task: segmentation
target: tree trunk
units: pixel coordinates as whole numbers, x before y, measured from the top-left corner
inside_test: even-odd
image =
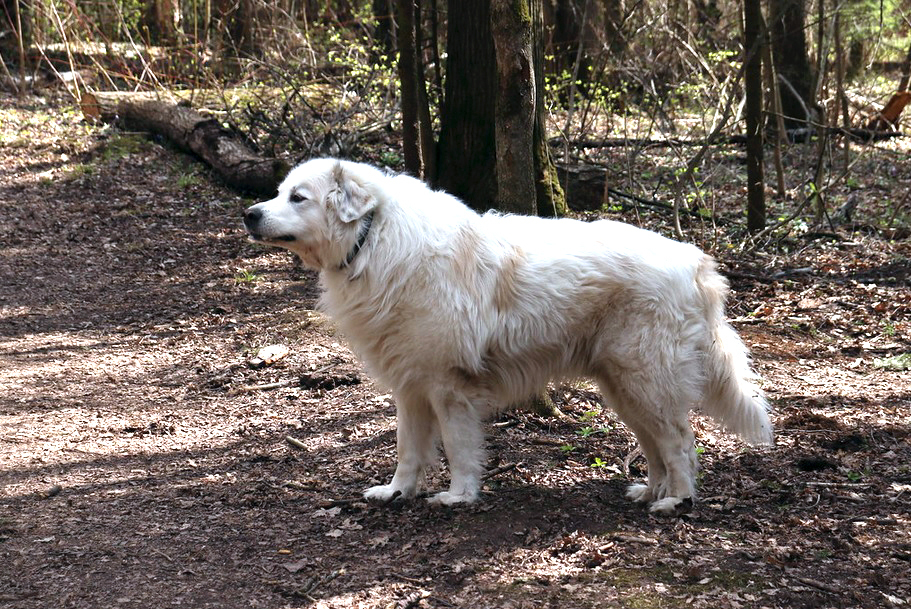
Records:
[[[907,91],[909,83],[911,80],[911,46],[909,46],[904,60],[901,67],[901,75],[898,87],[898,92]]]
[[[535,111],[533,141],[535,175],[536,211],[540,216],[560,216],[566,213],[567,205],[556,167],[551,156],[546,129],[546,118],[544,98],[544,69],[545,65],[544,48],[544,24],[542,0],[529,0],[533,24],[533,49],[535,88]]]
[[[786,128],[791,129],[805,126],[814,118],[810,115],[815,105],[813,92],[813,78],[808,55],[805,28],[805,0],[769,0],[770,16],[769,20],[773,55],[779,79],[783,81],[780,86],[781,104]]]
[[[464,0],[457,11],[450,11],[447,44],[448,58],[438,151],[438,176],[435,185],[459,197],[475,209],[485,211],[501,204],[513,211],[534,212],[551,215],[564,209],[564,200],[549,152],[544,124],[543,84],[543,13],[541,0],[517,0],[511,3],[494,0],[497,11],[491,12],[491,0]],[[498,65],[492,30],[494,19],[502,59]],[[523,22],[509,27],[499,19],[526,15]],[[500,172],[505,172],[503,186],[499,189]],[[516,55],[509,56],[508,48],[516,50]]]
[[[491,0],[491,26],[496,54],[497,86],[495,101],[495,126],[497,189],[496,203],[498,209],[508,212],[535,215],[537,211],[535,184],[534,130],[536,93],[534,68],[532,19],[528,0]]]
[[[765,228],[766,216],[764,193],[763,154],[761,48],[762,42],[762,23],[761,0],[744,0],[744,36],[746,105],[747,151],[747,203],[748,229],[755,232]]]
[[[129,129],[153,133],[164,136],[179,147],[195,154],[208,164],[227,185],[238,190],[271,197],[289,168],[281,160],[264,158],[249,149],[246,144],[236,133],[224,129],[217,120],[203,116],[191,108],[132,94],[117,94],[85,93],[81,101],[82,111],[87,118],[109,122],[119,122]]]
[[[429,178],[434,175],[435,165],[435,156],[434,143],[421,47],[421,14],[419,0],[397,0],[399,61],[398,67],[401,89],[403,151],[406,171],[417,178]]]
[[[21,92],[25,90],[26,76],[29,70],[27,51],[33,44],[32,7],[30,3],[19,0],[0,0],[0,53],[2,61],[11,60],[18,64],[20,83],[16,86]]]
[[[255,12],[253,0],[215,0],[216,15],[219,23],[217,27],[215,57],[223,73],[227,75],[236,75],[239,71],[240,65],[238,60],[242,57],[252,54],[256,49],[254,37],[254,16]]]
[[[393,8],[391,0],[372,0],[372,12],[376,23],[373,36],[376,46],[380,49],[385,57],[385,63],[391,66],[397,47],[396,43],[397,37],[397,31],[395,27],[395,22],[393,18]]]
[[[563,197],[548,151],[543,119],[543,46],[542,42],[543,12],[540,0],[466,0],[449,15],[447,72],[440,141],[439,185],[482,212],[496,206],[505,211],[528,214],[556,208],[555,196]],[[528,407],[541,414],[555,415],[560,413],[544,393],[526,402]]]
[[[448,56],[442,108],[436,185],[460,198],[475,209],[487,210],[493,207],[496,195],[495,166],[495,133],[494,128],[496,77],[494,48],[490,28],[489,0],[462,0],[457,10],[450,11],[447,32],[447,48]]]
[[[415,0],[415,61],[416,73],[419,140],[422,164],[422,178],[429,182],[436,174],[436,164],[437,156],[435,139],[430,108],[423,49],[424,43],[422,14],[420,0]],[[436,14],[431,17],[436,20]]]
[[[774,121],[774,142],[773,155],[776,174],[777,189],[778,197],[783,200],[786,198],[786,188],[782,156],[782,151],[788,141],[781,108],[781,100],[778,81],[769,38],[768,26],[763,22],[762,27],[762,60],[765,66],[766,81],[769,99],[765,100],[768,105],[767,113],[773,118],[770,123]]]
[[[617,43],[616,32],[610,31],[614,24],[610,14],[618,2],[613,1],[604,3],[604,8],[594,7],[594,0],[552,0],[553,22],[551,40],[554,72],[559,79],[564,75],[572,75],[573,81],[579,81],[584,93],[587,88],[592,71],[591,51],[598,48],[598,40],[591,36],[588,21],[591,21],[590,13],[597,11],[604,11],[607,20],[602,31],[603,40],[608,46]],[[571,103],[565,90],[562,103]]]
[[[418,103],[417,80],[423,76],[418,74],[416,62],[415,0],[397,0],[398,32],[398,41],[399,55],[398,68],[401,90],[402,133],[404,162],[406,172],[420,178],[422,174],[418,119]]]
[[[177,0],[154,0],[147,5],[143,20],[149,36],[149,41],[153,44],[173,44],[177,39],[180,14]]]

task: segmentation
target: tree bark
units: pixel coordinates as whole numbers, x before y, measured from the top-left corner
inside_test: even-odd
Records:
[[[494,128],[496,77],[494,47],[490,27],[489,0],[461,0],[457,10],[450,11],[447,32],[447,49],[448,55],[438,152],[438,170],[435,184],[458,197],[477,210],[487,210],[493,207],[496,195],[495,156],[495,132]]]
[[[813,91],[813,78],[808,54],[805,29],[805,0],[769,0],[770,16],[769,21],[774,60],[779,78],[785,81],[784,86],[779,87],[786,128],[792,129],[806,126],[814,118],[808,114],[815,105]]]
[[[173,44],[177,39],[180,14],[177,0],[153,0],[147,4],[144,16],[144,24],[147,29],[150,42],[154,44]]]
[[[907,91],[909,83],[911,80],[911,46],[908,47],[905,58],[902,63],[900,80],[898,86],[898,92]]]
[[[534,132],[536,92],[534,68],[532,19],[528,0],[491,0],[491,26],[496,54],[497,84],[495,104],[495,127],[497,187],[497,208],[505,212],[535,215],[537,211],[535,184]]]
[[[10,59],[15,57],[19,72],[19,84],[12,83],[21,93],[25,91],[26,76],[29,70],[27,51],[32,45],[33,39],[32,15],[33,9],[30,3],[19,0],[0,0],[0,55]],[[4,67],[6,62],[0,57]]]
[[[415,0],[397,0],[399,63],[398,64],[401,92],[402,134],[405,171],[416,177],[422,177],[422,168],[418,119],[418,103],[417,80],[423,76],[417,72],[416,55]]]
[[[550,215],[564,211],[564,200],[549,152],[544,124],[543,83],[543,14],[541,0],[517,0],[511,3],[494,0],[500,13],[491,13],[491,0],[465,0],[449,16],[447,47],[448,57],[438,150],[438,175],[435,185],[459,197],[475,209],[482,211],[501,206],[512,211]],[[524,15],[524,21],[509,28],[498,19]],[[496,31],[502,51],[499,65],[494,41],[493,20],[497,20]],[[502,176],[504,184],[498,189],[497,185]],[[518,54],[510,56],[510,47]]]
[[[762,41],[762,17],[760,0],[744,0],[744,36],[746,105],[747,151],[747,205],[748,227],[749,231],[759,231],[765,227],[766,217],[764,194],[763,153],[761,49]]]
[[[107,122],[118,122],[130,129],[153,133],[164,136],[180,148],[193,153],[207,163],[226,184],[234,189],[259,195],[272,196],[281,180],[288,171],[288,166],[280,160],[263,158],[250,149],[239,135],[222,127],[217,120],[203,116],[191,108],[134,95],[109,95],[85,93],[82,99],[82,110],[86,117]]]
[[[406,171],[415,177],[429,179],[435,175],[435,145],[431,120],[422,53],[422,37],[420,0],[397,0],[399,61],[398,68],[400,79],[403,128],[403,149]]]
[[[604,42],[609,46],[617,41],[616,32],[611,31],[613,24],[610,13],[614,12],[617,2],[613,0],[604,3],[604,8],[593,8],[594,0],[552,0],[552,21],[551,40],[554,72],[559,79],[565,74],[582,83],[583,94],[589,82],[592,65],[590,53],[579,53],[583,50],[589,51],[593,48],[598,48],[598,42]],[[597,10],[606,13],[606,22],[602,31],[603,40],[589,40],[590,36],[586,15]],[[562,103],[571,103],[564,90]]]
[[[421,5],[421,0],[414,0],[415,14],[415,57],[416,81],[419,139],[422,167],[422,176],[425,180],[436,175],[436,147],[430,111],[424,55],[423,19]]]
[[[225,75],[236,75],[239,71],[240,67],[239,58],[253,54],[256,50],[255,31],[254,25],[255,11],[253,0],[215,0],[214,6],[218,22],[214,54],[217,64]]]

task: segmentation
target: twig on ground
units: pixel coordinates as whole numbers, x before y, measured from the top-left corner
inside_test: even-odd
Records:
[[[338,569],[324,576],[314,576],[309,580],[299,589],[293,592],[294,595],[310,599],[310,594],[317,588],[326,584],[337,578],[341,575],[346,573],[345,569]]]
[[[424,581],[396,573],[390,573],[389,576],[402,581],[416,585],[424,585],[425,583]]]
[[[340,359],[333,362],[315,370],[305,373],[311,377],[314,375],[323,373],[343,363]]]
[[[849,240],[845,237],[834,232],[814,231],[801,235],[802,238],[806,240],[829,239],[840,242]]]
[[[657,540],[641,536],[622,533],[617,533],[610,536],[616,540],[631,543],[637,543],[649,545],[660,545]]]
[[[286,442],[292,446],[299,449],[304,450],[308,450],[305,444],[299,440],[291,436],[286,436]]]
[[[630,466],[633,461],[637,458],[643,454],[641,448],[637,445],[623,460],[623,468],[625,475],[629,476],[630,470]]]
[[[160,555],[172,563],[174,562],[173,558],[161,551],[156,548],[152,548],[153,552]]]
[[[721,271],[724,276],[731,279],[740,279],[754,281],[769,284],[775,282],[774,278],[768,276],[756,275],[758,274],[729,270]]]
[[[872,484],[866,483],[844,482],[846,483],[832,482],[810,481],[804,483],[808,486],[839,488],[852,488],[857,489],[868,488],[872,486]]]
[[[299,383],[299,379],[286,379],[286,380],[270,383],[251,385],[247,385],[236,388],[229,391],[229,395],[236,395],[255,391],[268,390],[292,386]]]
[[[810,578],[799,576],[795,576],[794,579],[799,582],[812,587],[835,594],[841,594],[842,590],[836,586]]]
[[[481,476],[482,480],[487,480],[494,477],[506,472],[510,471],[516,468],[520,464],[516,463],[513,463],[500,466],[486,472]]]
[[[519,420],[512,418],[506,421],[496,422],[491,424],[492,427],[502,429],[514,427],[520,424]]]

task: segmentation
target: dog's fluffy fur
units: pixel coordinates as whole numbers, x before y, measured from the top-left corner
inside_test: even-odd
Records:
[[[451,473],[451,488],[430,498],[433,503],[452,504],[476,500],[484,467],[482,419],[496,410],[528,400],[553,378],[588,377],[598,381],[606,401],[635,434],[648,461],[648,483],[629,487],[627,496],[660,512],[672,511],[693,495],[697,462],[687,413],[696,406],[751,443],[771,443],[772,435],[765,398],[755,383],[744,345],[723,316],[726,282],[716,271],[713,260],[696,248],[629,225],[608,221],[549,220],[492,213],[478,215],[449,194],[433,191],[411,176],[389,175],[369,165],[320,158],[296,167],[280,185],[278,197],[247,209],[244,221],[253,240],[293,250],[307,266],[320,270],[324,293],[321,302],[376,378],[393,389],[396,402],[398,464],[390,484],[366,489],[365,497],[375,500],[413,497],[441,439]]]

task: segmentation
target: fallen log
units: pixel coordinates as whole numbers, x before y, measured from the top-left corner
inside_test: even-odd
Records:
[[[605,148],[627,148],[632,147],[649,148],[700,146],[705,145],[706,139],[664,138],[628,138],[624,137],[610,138],[593,138],[584,137],[572,140],[568,142],[573,148],[582,149]],[[735,134],[729,136],[716,138],[715,142],[719,145],[730,144],[745,144],[745,135]],[[565,142],[562,137],[553,137],[548,140],[548,144],[555,148],[564,146]]]
[[[285,162],[277,159],[263,158],[250,149],[239,134],[223,127],[218,120],[201,114],[187,105],[170,103],[139,94],[95,93],[84,93],[81,102],[81,108],[85,116],[92,120],[119,124],[127,129],[152,133],[163,136],[179,147],[194,154],[208,164],[230,188],[257,195],[274,196],[277,187],[289,168]]]
[[[568,141],[571,147],[578,149],[633,148],[649,148],[703,146],[707,144],[705,139],[668,138],[664,139],[642,138],[581,138]],[[830,127],[826,129],[829,134],[845,136],[862,141],[877,141],[906,136],[903,132],[897,131],[897,116],[894,104],[889,110],[889,116],[895,116],[895,124],[887,124],[873,120],[868,128],[852,128]],[[814,128],[787,129],[788,141],[794,143],[805,143],[818,136],[818,130]],[[739,145],[745,143],[746,136],[742,134],[734,134],[716,138],[713,142],[718,145]],[[555,148],[565,145],[563,138],[555,137],[548,140],[549,145]]]
[[[590,165],[571,165],[557,164],[558,176],[566,194],[567,204],[572,211],[596,211],[612,202],[626,209],[646,207],[665,213],[674,213],[674,205],[625,192],[607,186],[605,169]],[[680,214],[698,219],[706,219],[698,210],[682,208]],[[729,221],[717,216],[712,220],[717,224],[724,225]]]

